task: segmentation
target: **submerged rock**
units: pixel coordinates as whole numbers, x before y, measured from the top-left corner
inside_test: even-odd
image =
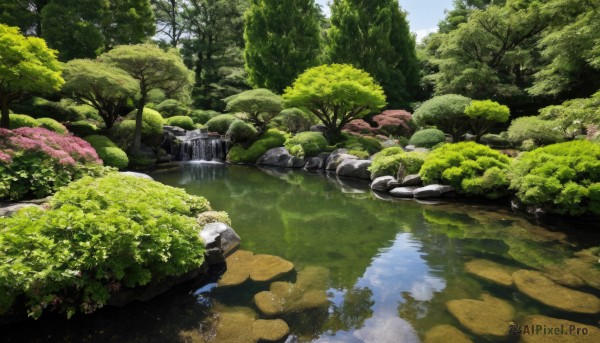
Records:
[[[500,285],[509,287],[513,285],[513,280],[512,273],[517,269],[506,266],[490,261],[482,259],[475,259],[465,264],[465,270],[469,273],[473,274],[483,279]]]
[[[566,259],[562,264],[555,266],[547,267],[544,271],[544,275],[545,275],[557,283],[573,287],[577,287],[586,285],[600,290],[600,268],[598,268],[598,256],[594,256],[593,249],[587,249],[575,253],[573,258]]]
[[[511,304],[503,300],[485,294],[481,296],[481,300],[467,299],[447,301],[446,305],[448,310],[465,328],[477,335],[487,335],[499,337],[503,337],[508,335],[510,323],[514,320],[515,310]]]
[[[273,280],[290,272],[294,269],[294,265],[290,262],[276,256],[268,255],[255,255],[251,252],[242,250],[238,250],[226,259],[227,266],[227,270],[218,282],[218,286],[234,286],[239,285],[250,279],[257,282],[261,282]]]
[[[257,320],[252,323],[252,331],[254,339],[257,341],[275,342],[280,340],[286,337],[289,333],[289,327],[286,322],[280,319],[274,320]]]
[[[235,342],[244,343],[249,342],[253,343],[256,342],[253,333],[253,324],[257,317],[256,313],[250,308],[234,308],[227,311],[219,313],[219,321],[216,330],[215,342]]]
[[[526,343],[560,343],[567,343],[571,342],[584,343],[588,343],[600,342],[600,329],[596,327],[574,322],[567,320],[548,317],[541,315],[531,315],[524,318],[523,322],[519,323],[521,330],[521,342]],[[564,330],[557,334],[544,334],[543,328],[554,330],[557,328]],[[538,325],[542,327],[541,331],[535,334],[530,330],[535,330]]]
[[[273,280],[290,272],[294,269],[294,265],[290,262],[279,257],[271,255],[255,255],[251,268],[250,277],[253,281],[262,282]]]
[[[516,286],[521,292],[538,301],[546,305],[569,312],[594,314],[600,312],[600,299],[593,295],[564,287],[557,284],[539,272],[530,270],[519,270],[512,274]]]
[[[429,330],[425,335],[424,343],[445,343],[449,342],[456,343],[471,343],[472,341],[467,335],[455,327],[454,326],[443,324],[445,325],[438,325]]]

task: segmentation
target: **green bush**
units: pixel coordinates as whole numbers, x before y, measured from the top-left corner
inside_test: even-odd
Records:
[[[194,110],[189,115],[193,120],[195,124],[205,124],[211,119],[219,115],[221,115],[221,113],[211,110]]]
[[[82,120],[82,121],[73,122],[68,124],[68,130],[78,137],[83,137],[91,135],[94,135],[98,129],[98,127],[94,124],[87,121]]]
[[[222,135],[226,134],[227,131],[232,122],[237,119],[234,115],[228,114],[223,114],[212,118],[206,123],[207,127],[210,132],[216,132]]]
[[[167,99],[158,104],[155,109],[162,114],[163,117],[167,118],[177,116],[186,116],[190,113],[190,109],[179,101],[174,99]]]
[[[525,205],[534,205],[548,208],[553,213],[576,215],[587,213],[600,215],[600,144],[587,141],[572,141],[550,145],[522,154],[511,164],[510,177],[511,182],[510,187],[517,192],[517,196]]]
[[[151,140],[157,137],[161,137],[163,133],[163,119],[160,113],[154,110],[145,108],[142,115],[142,139]],[[133,120],[135,121],[137,110],[134,110],[128,114],[127,119]]]
[[[557,122],[550,120],[543,120],[538,117],[523,117],[513,120],[508,130],[508,136],[509,140],[517,144],[520,144],[526,140],[533,140],[537,146],[541,146],[555,143],[563,141],[565,138],[565,134],[560,127]]]
[[[102,135],[91,135],[83,138],[86,141],[95,149],[97,150],[98,148],[105,147],[116,147],[116,144],[111,140],[107,137]]]
[[[32,128],[34,127],[38,127],[42,124],[35,119],[27,115],[15,114],[11,114],[9,115],[10,119],[10,129],[15,129],[23,127],[28,127]]]
[[[98,110],[91,106],[86,104],[80,105],[75,104],[75,103],[69,106],[68,105],[68,109],[77,113],[77,116],[86,119],[91,119],[99,122],[103,122],[103,118],[99,115]],[[61,99],[61,103],[63,102]]]
[[[600,126],[600,91],[593,94],[590,98],[569,100],[558,106],[551,106],[541,109],[539,118],[553,121],[570,139],[580,135],[586,134],[590,126]]]
[[[51,118],[40,118],[36,121],[41,125],[39,126],[49,130],[57,133],[64,134],[68,133],[68,131],[66,127],[57,121]]]
[[[150,180],[111,173],[103,178],[87,177],[73,183],[57,192],[50,202],[48,209],[32,208],[23,209],[10,218],[0,219],[0,241],[3,247],[0,251],[0,292],[5,300],[23,299],[31,317],[37,318],[49,311],[65,314],[69,317],[77,312],[90,313],[103,306],[114,292],[143,285],[172,276],[177,276],[198,268],[204,262],[204,245],[198,234],[200,228],[195,219],[197,215],[211,208],[204,198],[188,195],[183,190],[166,186]]]
[[[129,169],[140,170],[147,170],[154,166],[156,164],[156,160],[145,155],[141,153],[137,153],[139,154],[129,154],[128,156],[129,162],[129,166],[128,164]]]
[[[145,107],[142,118],[142,141],[152,146],[159,144],[163,133],[163,120],[161,115],[156,111]],[[114,125],[111,131],[111,136],[118,144],[121,148],[126,148],[133,143],[136,123],[135,120],[136,111],[132,111],[127,117],[128,119]]]
[[[437,129],[427,129],[421,130],[416,132],[409,140],[409,144],[419,147],[426,148],[430,149],[437,145],[446,141],[446,137],[444,133]]]
[[[166,100],[167,98],[164,92],[164,91],[155,88],[155,89],[150,90],[148,93],[148,102],[151,103],[159,104]]]
[[[438,183],[451,185],[460,193],[484,196],[490,198],[497,198],[507,194],[509,183],[507,175],[510,159],[506,156],[486,146],[472,142],[463,142],[443,145],[429,154],[419,173],[425,184]]]
[[[507,148],[513,146],[508,138],[506,131],[501,134],[486,134],[481,137],[481,143],[489,146],[493,148]]]
[[[96,149],[98,155],[104,162],[106,166],[114,167],[119,169],[123,169],[127,167],[129,163],[128,155],[121,149],[117,147],[101,147]]]
[[[258,134],[257,130],[254,126],[239,119],[235,119],[231,124],[225,135],[234,143],[249,143],[253,141],[257,138]]]
[[[471,99],[460,95],[452,94],[437,96],[423,103],[414,113],[412,119],[419,127],[433,126],[452,135],[455,142],[460,140],[461,136],[466,133],[469,123],[468,118],[465,114],[465,110],[471,104]]]
[[[289,108],[281,111],[278,117],[274,118],[278,125],[285,129],[286,132],[296,133],[310,130],[311,124],[312,126],[311,115],[300,109],[296,108]]]
[[[303,155],[301,156],[299,154],[294,156],[303,157],[306,156],[306,157],[315,156],[324,151],[328,145],[326,140],[322,133],[318,132],[301,132],[289,139],[285,142],[285,146],[292,155],[294,155],[293,150],[297,153],[301,153],[300,152],[299,148],[293,149],[294,146],[301,146]]]
[[[227,157],[227,161],[234,163],[254,163],[270,149],[283,146],[286,140],[286,134],[275,129],[269,129],[256,141],[246,150],[242,146],[238,145],[233,146],[229,151]]]
[[[38,97],[33,97],[21,102],[12,104],[11,108],[14,112],[27,114],[35,118],[49,117],[50,118],[61,121],[77,121],[87,119],[84,115],[68,105],[65,101],[55,102]]]
[[[371,178],[374,179],[378,177],[391,175],[396,177],[399,174],[404,176],[418,173],[425,160],[426,153],[420,152],[405,152],[401,147],[390,147],[383,150],[373,156],[372,163],[368,170],[371,172]]]
[[[174,117],[167,118],[166,121],[167,125],[176,126],[182,128],[186,130],[195,130],[196,128],[193,121],[191,117],[185,116],[172,116]]]

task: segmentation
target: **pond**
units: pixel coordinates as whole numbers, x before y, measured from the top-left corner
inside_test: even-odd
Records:
[[[483,204],[427,203],[389,199],[371,192],[367,183],[340,179],[334,175],[227,165],[187,163],[177,170],[153,173],[155,180],[207,197],[214,209],[229,212],[234,228],[242,239],[242,249],[259,254],[277,255],[294,263],[298,279],[318,267],[326,277],[327,306],[286,314],[279,317],[289,323],[291,334],[287,342],[417,342],[437,334],[452,342],[462,337],[458,330],[474,341],[517,341],[519,337],[506,335],[512,322],[524,324],[533,315],[564,319],[597,327],[600,317],[595,309],[568,308],[579,301],[592,304],[600,293],[600,271],[590,248],[600,246],[600,239],[582,224],[562,222],[541,226],[513,213],[507,208]],[[253,303],[253,295],[268,289],[268,285],[247,283],[233,288],[224,288],[211,284],[199,289],[179,287],[147,303],[135,304],[124,309],[107,309],[88,317],[79,316],[67,322],[51,317],[6,328],[3,340],[10,342],[108,342],[201,342],[217,335],[214,324],[222,313],[250,311],[259,312]],[[514,273],[519,270],[538,270],[523,275],[520,286]],[[553,293],[568,298],[569,304],[553,298]],[[555,322],[538,322],[551,326]],[[581,291],[572,293],[574,287]]]

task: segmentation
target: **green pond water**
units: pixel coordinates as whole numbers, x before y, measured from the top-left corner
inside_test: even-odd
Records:
[[[299,274],[307,268],[320,267],[328,270],[326,306],[279,316],[289,324],[291,333],[286,342],[419,342],[430,329],[441,324],[449,324],[464,332],[472,341],[519,341],[515,335],[499,338],[474,334],[448,312],[446,302],[458,299],[480,299],[483,293],[504,300],[514,307],[514,321],[518,322],[528,315],[536,314],[569,320],[597,327],[600,319],[599,314],[576,314],[547,306],[521,293],[515,286],[505,287],[465,272],[465,263],[474,259],[484,259],[519,269],[540,270],[559,279],[571,275],[565,263],[576,263],[578,275],[587,281],[577,289],[600,296],[600,271],[588,259],[578,258],[583,250],[600,245],[600,238],[592,233],[591,223],[557,222],[540,226],[502,207],[483,204],[423,203],[390,199],[371,192],[366,182],[340,179],[333,175],[226,165],[188,163],[179,169],[151,174],[158,181],[206,197],[214,209],[229,212],[233,227],[242,239],[242,249],[256,253],[277,255],[292,262]],[[9,342],[200,342],[214,338],[220,313],[248,307],[259,313],[252,301],[254,294],[268,289],[268,285],[248,283],[231,288],[221,288],[212,283],[201,288],[179,287],[147,303],[137,303],[122,309],[106,309],[92,316],[77,316],[69,321],[51,317],[3,328],[1,340]]]

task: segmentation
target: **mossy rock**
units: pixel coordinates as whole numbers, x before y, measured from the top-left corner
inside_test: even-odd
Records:
[[[506,266],[490,261],[482,259],[475,259],[465,264],[465,270],[469,273],[473,274],[482,279],[504,286],[509,287],[513,285],[512,273],[517,269]]]
[[[279,341],[286,337],[289,333],[290,329],[286,322],[280,319],[270,320],[265,320],[259,319],[252,323],[252,330],[253,336],[256,341],[275,342]]]
[[[197,220],[198,224],[203,227],[206,224],[218,222],[226,224],[230,226],[232,225],[231,220],[226,212],[220,211],[206,211],[197,216]]]
[[[235,286],[243,283],[250,279],[256,282],[264,282],[276,279],[290,272],[294,269],[294,265],[290,262],[276,256],[268,255],[256,255],[248,251],[238,250],[226,259],[227,266],[227,270],[218,282],[218,286]]]
[[[250,279],[257,282],[263,282],[273,280],[290,272],[294,269],[294,265],[290,262],[276,256],[268,255],[256,255],[254,258],[254,262],[250,274]]]
[[[539,272],[530,270],[519,270],[512,274],[516,286],[521,292],[534,299],[548,306],[569,312],[593,314],[600,312],[600,299],[593,295],[575,290],[559,285]]]
[[[453,326],[444,324],[445,325],[437,325],[431,329],[425,334],[424,343],[445,343],[449,342],[458,343],[472,343],[472,340],[464,333],[460,330]]]
[[[593,254],[593,248],[591,249],[583,250],[574,254],[573,258],[566,259],[561,265],[553,266],[546,268],[543,273],[552,280],[560,284],[573,287],[588,286],[598,289],[600,289],[600,268],[598,268],[598,257]]]
[[[255,255],[251,252],[242,250],[238,250],[228,257],[226,259],[227,271],[223,274],[218,282],[218,286],[233,286],[242,284],[249,279],[251,266]]]
[[[600,329],[596,327],[574,322],[567,320],[548,317],[541,315],[529,315],[520,323],[522,331],[526,324],[530,330],[537,325],[548,328],[563,328],[565,333],[560,335],[536,334],[528,334],[523,331],[521,333],[521,338],[520,342],[527,343],[567,343],[571,342],[584,343],[591,343],[600,342]],[[569,331],[571,327],[582,330],[584,329],[588,332],[584,335],[581,330],[578,335],[576,331],[570,332]]]
[[[449,312],[466,328],[473,333],[478,335],[500,337],[508,336],[510,323],[514,320],[515,310],[511,304],[503,300],[485,294],[481,296],[481,300],[470,299],[452,300],[447,302],[446,306]]]
[[[216,330],[215,342],[227,342],[252,343],[256,342],[253,333],[253,324],[256,320],[257,316],[253,310],[249,308],[239,307],[231,308],[224,312],[219,312],[219,321]]]

